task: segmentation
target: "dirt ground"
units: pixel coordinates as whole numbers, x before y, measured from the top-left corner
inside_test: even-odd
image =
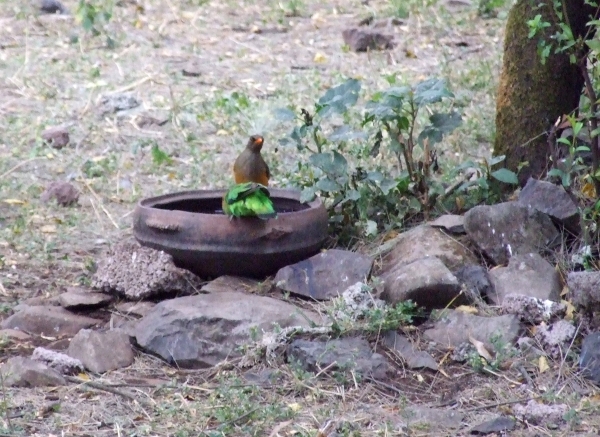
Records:
[[[110,21],[97,37],[90,34],[74,19],[77,1],[64,1],[72,15],[41,15],[31,2],[0,2],[0,310],[5,318],[16,303],[29,297],[55,295],[71,285],[88,285],[95,259],[113,243],[131,234],[131,214],[137,201],[147,196],[188,189],[224,187],[230,183],[230,166],[250,133],[265,135],[264,154],[273,171],[274,185],[285,186],[298,158],[296,150],[275,146],[286,130],[275,121],[271,111],[276,107],[310,105],[328,88],[348,77],[360,78],[365,96],[388,86],[385,77],[394,73],[408,84],[436,75],[448,78],[465,123],[445,143],[445,156],[450,164],[464,158],[489,156],[493,136],[494,98],[500,66],[505,4],[498,18],[479,18],[476,5],[454,7],[461,2],[436,3],[429,7],[416,0],[405,1],[411,9],[410,18],[383,30],[394,35],[398,46],[392,51],[356,54],[344,48],[341,32],[370,14],[383,20],[394,17],[394,1],[246,1],[118,1]],[[590,418],[594,404],[594,392],[584,383],[571,378],[562,362],[536,379],[536,392],[520,392],[517,369],[504,369],[497,375],[480,375],[467,366],[451,365],[440,355],[444,372],[411,372],[402,368],[401,360],[386,351],[402,371],[402,379],[386,384],[315,379],[283,365],[277,384],[253,385],[233,363],[208,371],[185,371],[172,368],[154,358],[140,353],[131,369],[92,377],[104,390],[80,384],[52,389],[4,389],[0,401],[0,434],[36,436],[197,436],[316,436],[329,419],[339,424],[340,435],[465,435],[468,431],[432,431],[426,426],[395,428],[406,406],[417,403],[465,412],[465,427],[510,410],[508,402],[548,394],[570,404],[574,419],[557,429],[527,425],[511,435],[590,435],[599,429]],[[79,205],[67,208],[40,201],[40,195],[49,181],[71,181],[81,192]],[[71,136],[71,144],[59,151],[45,144],[39,136],[47,126],[67,126]],[[104,112],[103,98],[130,92],[141,104],[137,108],[117,113]],[[0,357],[29,353],[33,345],[2,345]],[[153,145],[171,156],[171,165],[158,166],[152,156]],[[114,43],[114,49],[106,48],[107,35]]]

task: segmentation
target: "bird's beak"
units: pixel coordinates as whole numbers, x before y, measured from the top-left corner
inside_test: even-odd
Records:
[[[259,145],[259,146],[263,144],[263,139],[264,138],[260,137],[255,140],[255,144]]]

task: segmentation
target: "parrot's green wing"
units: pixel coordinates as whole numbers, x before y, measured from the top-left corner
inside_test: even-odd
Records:
[[[256,216],[262,219],[275,218],[277,215],[272,202],[269,191],[265,186],[256,183],[248,182],[233,186],[224,196],[222,204],[224,213],[231,216],[240,217]]]

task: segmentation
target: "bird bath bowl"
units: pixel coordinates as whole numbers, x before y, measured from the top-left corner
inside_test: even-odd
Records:
[[[143,199],[135,208],[133,222],[134,237],[142,245],[166,252],[172,256],[176,265],[189,270],[201,277],[215,277],[226,274],[259,278],[274,274],[279,269],[307,258],[318,252],[327,236],[328,216],[325,208],[318,199],[306,204],[299,203],[300,191],[269,188],[278,215],[276,219],[262,220],[258,218],[230,218],[221,212],[221,201],[226,190],[203,190],[174,193]]]

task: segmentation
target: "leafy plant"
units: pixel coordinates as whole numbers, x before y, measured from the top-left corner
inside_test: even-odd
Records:
[[[157,166],[168,165],[172,164],[172,158],[155,143],[151,148],[151,155],[153,164]]]
[[[349,79],[337,86],[327,90],[311,109],[302,108],[298,114],[288,108],[278,108],[274,113],[281,122],[300,122],[279,143],[285,146],[295,146],[301,154],[308,154],[307,160],[299,160],[296,171],[288,177],[302,188],[301,201],[309,201],[317,195],[326,200],[330,214],[330,221],[341,238],[352,236],[358,231],[372,237],[380,231],[402,226],[406,220],[416,215],[423,215],[426,219],[447,195],[441,179],[436,174],[439,168],[435,146],[462,123],[462,116],[453,109],[442,111],[437,107],[453,97],[444,80],[434,78],[423,81],[412,87],[395,85],[395,77],[388,77],[391,88],[374,94],[364,106],[356,109],[361,89],[360,81]],[[486,188],[485,181],[491,179],[506,183],[516,183],[516,175],[506,170],[491,171],[491,167],[497,160],[486,166],[483,178],[478,181],[481,188]],[[397,165],[389,165],[390,157]],[[421,115],[427,110],[428,116]]]
[[[498,14],[498,9],[505,5],[506,0],[479,0],[478,7],[478,16],[485,18],[495,18]]]
[[[110,48],[114,47],[114,41],[108,34],[106,30],[106,26],[113,17],[114,0],[95,0],[93,1],[79,0],[75,15],[77,20],[86,32],[90,32],[93,36],[97,36],[104,34],[106,38],[107,46]]]

